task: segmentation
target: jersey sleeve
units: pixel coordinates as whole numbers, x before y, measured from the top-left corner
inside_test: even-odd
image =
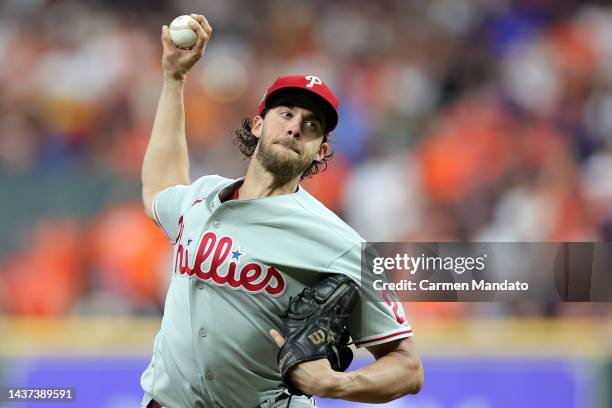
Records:
[[[216,187],[219,183],[229,179],[214,175],[201,177],[190,185],[177,185],[158,192],[154,197],[152,205],[154,216],[158,224],[165,233],[170,241],[175,244],[178,232],[179,219],[186,209],[197,199],[202,199]]]
[[[171,242],[175,243],[178,232],[178,223],[182,209],[183,202],[191,186],[183,185],[177,185],[168,188],[157,193],[153,200],[152,208],[156,221]]]
[[[412,336],[413,333],[401,303],[393,292],[386,290],[375,290],[371,284],[371,279],[362,277],[361,264],[361,244],[358,244],[347,251],[331,263],[325,272],[334,273],[341,273],[347,275],[360,283],[360,300],[351,315],[349,326],[352,337],[357,347],[368,347]]]

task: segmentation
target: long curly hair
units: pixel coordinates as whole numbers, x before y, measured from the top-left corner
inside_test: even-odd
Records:
[[[256,148],[259,139],[252,134],[252,120],[249,118],[242,119],[241,128],[234,130],[234,139],[233,143],[237,146],[243,155],[247,158],[251,158]],[[300,177],[300,181],[315,175],[326,170],[328,161],[332,158],[333,154],[330,148],[328,155],[327,153],[320,161],[314,160],[312,163],[304,172]],[[328,137],[324,134],[322,143],[328,142]],[[268,110],[266,108],[261,115],[264,118]]]

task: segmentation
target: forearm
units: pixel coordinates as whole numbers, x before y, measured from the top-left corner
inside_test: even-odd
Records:
[[[154,194],[168,187],[180,184],[190,184],[188,152],[185,131],[185,119],[183,95],[184,82],[187,74],[194,64],[201,58],[212,31],[208,22],[202,15],[191,14],[188,25],[197,35],[196,43],[190,50],[180,50],[173,44],[168,26],[163,25],[162,30],[161,41],[163,46],[162,67],[164,75],[164,82],[154,122],[150,140],[144,157],[142,169],[142,196],[146,214],[153,218],[151,205]]]
[[[155,117],[149,143],[144,157],[142,169],[143,198],[167,187],[179,184],[189,184],[189,161],[185,130],[184,108],[183,95],[184,79],[166,78],[164,82]]]
[[[414,394],[419,391],[423,383],[423,370],[419,359],[416,359],[399,352],[392,352],[380,358],[371,364],[358,370],[339,374],[336,384],[327,397],[359,402],[372,403],[382,403],[391,401],[408,394]]]

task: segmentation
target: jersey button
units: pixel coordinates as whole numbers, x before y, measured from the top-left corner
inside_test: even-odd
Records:
[[[198,281],[195,285],[197,289],[201,289],[200,290],[204,288],[205,286],[204,282]]]
[[[206,329],[201,329],[199,332],[199,333],[201,337],[205,337],[209,334],[208,333]]]
[[[206,375],[206,379],[210,381],[212,381],[214,377],[213,373],[212,372],[208,372]]]
[[[219,221],[214,221],[213,225],[216,229],[220,228],[221,225]]]

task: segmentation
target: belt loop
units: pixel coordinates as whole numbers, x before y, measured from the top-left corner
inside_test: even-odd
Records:
[[[261,403],[255,407],[253,408],[269,408],[273,406],[276,402],[286,399],[290,396],[289,392],[285,389],[283,389],[283,390]]]

